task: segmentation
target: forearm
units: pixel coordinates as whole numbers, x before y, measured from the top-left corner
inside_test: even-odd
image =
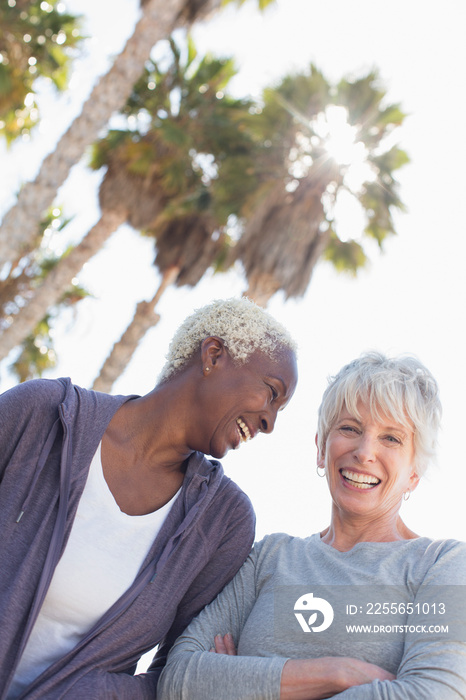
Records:
[[[185,697],[194,700],[280,700],[280,678],[287,659],[276,657],[254,657],[226,656],[207,652],[183,653],[180,649],[170,656],[166,669],[162,673],[158,688],[157,700],[180,700]]]
[[[276,656],[271,657],[239,656],[198,651],[193,653],[187,641],[185,650],[182,643],[172,651],[166,668],[162,673],[158,688],[157,700],[180,700],[187,696],[191,700],[317,700],[331,697],[350,687],[370,683],[375,679],[393,681],[393,675],[377,666],[356,659],[344,657],[323,657],[319,659],[304,659],[294,660]]]
[[[361,686],[367,687],[376,679],[390,682],[394,680],[394,675],[375,665],[350,657],[322,657],[315,659],[288,660],[284,667],[281,680],[280,700],[319,700],[335,696],[346,689],[355,687],[355,693],[361,693]],[[359,698],[363,695],[353,695]]]
[[[291,659],[285,660],[280,681],[280,691],[279,695],[281,700],[311,700],[333,696],[335,692],[347,687],[341,680],[341,674],[337,674],[338,659],[323,657],[319,659]],[[215,653],[232,657],[237,657],[236,647],[231,633],[224,636],[216,635],[215,640]]]
[[[396,679],[389,682],[381,678],[358,688],[349,688],[334,697],[343,700],[418,700],[422,698],[441,698],[441,700],[466,700],[466,645],[456,642],[441,640],[443,641],[431,641],[409,645],[405,644],[405,654],[398,670]]]
[[[280,688],[280,700],[318,700],[331,697],[343,689],[340,683],[335,667],[335,660],[328,657],[323,657],[319,659],[288,660],[283,667]]]

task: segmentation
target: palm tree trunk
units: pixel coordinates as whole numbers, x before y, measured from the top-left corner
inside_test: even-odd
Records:
[[[101,368],[99,376],[95,379],[92,389],[103,392],[110,392],[114,383],[129,363],[139,343],[149,329],[155,326],[160,321],[160,316],[155,312],[154,308],[167,287],[174,283],[180,271],[179,267],[171,267],[163,273],[162,280],[153,298],[149,301],[142,301],[138,303],[133,319],[119,341],[115,343],[109,355]]]
[[[251,279],[248,280],[248,288],[242,293],[242,297],[246,297],[254,302],[261,307],[266,308],[271,298],[280,288],[273,276],[270,276],[270,280],[265,281],[263,275],[259,283],[253,283]]]
[[[33,331],[35,327],[51,307],[59,301],[74,277],[79,273],[85,263],[98,252],[109,237],[121,224],[125,223],[128,211],[122,209],[103,212],[101,218],[80,243],[52,269],[30,300],[15,316],[10,326],[0,335],[0,359],[5,358],[11,350],[24,341]]]
[[[10,276],[3,280],[0,280],[0,321],[7,318],[10,315],[7,309],[9,304],[14,303],[15,298],[27,296],[29,295],[34,278],[29,277],[24,271],[16,277],[12,277]]]
[[[278,278],[274,274],[260,273],[258,274],[251,273],[248,277],[248,286],[247,290],[243,292],[242,296],[249,298],[257,304],[265,308],[274,294],[283,288]],[[308,255],[306,263],[306,284],[309,284],[314,268],[319,261],[330,240],[329,232],[319,232],[317,226],[313,243],[308,246]],[[300,292],[292,296],[301,296],[305,292]],[[286,287],[283,291],[287,292]]]
[[[108,122],[112,114],[122,107],[129,96],[132,88],[143,72],[144,64],[156,42],[169,36],[175,27],[188,24],[219,6],[221,0],[201,0],[196,8],[191,0],[146,0],[141,2],[142,15],[124,49],[118,56],[109,72],[99,80],[84,105],[81,113],[72,123],[52,152],[44,160],[35,180],[24,185],[15,204],[4,217],[0,233],[0,260],[2,264],[9,263],[18,258],[18,252],[24,254],[33,248],[39,223],[44,213],[52,204],[58,188],[65,182],[72,166],[80,160],[88,146],[96,140],[100,131]]]
[[[338,174],[335,164],[325,156],[321,161],[315,161],[307,176],[301,179],[297,187],[291,192],[287,191],[283,181],[271,182],[268,191],[264,190],[252,213],[246,220],[244,231],[237,244],[232,250],[232,255],[242,262],[249,287],[243,294],[262,306],[266,306],[271,297],[281,289],[287,298],[303,296],[308,286],[314,269],[330,240],[330,229],[322,230],[321,226],[326,219],[322,199],[330,183],[337,180]]]

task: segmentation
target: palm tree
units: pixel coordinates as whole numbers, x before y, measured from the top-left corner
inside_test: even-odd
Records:
[[[49,78],[58,90],[65,90],[72,55],[71,51],[81,40],[78,18],[68,13],[62,13],[57,8],[58,0],[17,0],[0,3],[0,25],[2,29],[0,36],[0,132],[8,142],[27,132],[37,123],[39,116],[38,109],[33,97],[36,78],[41,77]]]
[[[221,91],[232,70],[231,62],[202,61],[196,66],[193,46],[189,47],[186,65],[181,67],[180,52],[173,43],[173,67],[162,74],[154,64],[146,71],[123,111],[141,124],[139,130],[112,132],[96,146],[94,161],[96,168],[105,163],[108,169],[100,191],[102,214],[100,234],[92,231],[69,257],[75,266],[60,281],[64,286],[78,271],[83,262],[82,248],[89,250],[90,239],[97,240],[96,249],[123,220],[155,237],[157,244],[156,264],[162,275],[161,287],[150,302],[142,302],[122,342],[116,344],[96,386],[107,391],[146,330],[158,321],[154,307],[167,283],[196,284],[211,263],[223,269],[237,259],[242,261],[249,283],[247,294],[263,305],[280,288],[287,297],[303,295],[309,283],[313,269],[320,259],[331,260],[338,269],[355,272],[367,259],[360,241],[339,238],[333,210],[340,191],[349,190],[359,199],[367,214],[366,234],[382,244],[385,236],[394,232],[391,210],[401,206],[392,172],[406,161],[406,155],[395,146],[387,147],[387,136],[404,118],[397,105],[382,106],[384,94],[377,86],[377,76],[372,73],[356,82],[344,80],[334,89],[312,65],[308,74],[284,78],[277,90],[265,90],[261,111],[246,101],[233,101]],[[363,148],[371,176],[356,189],[351,182],[349,165],[330,157],[328,124],[331,107],[346,113],[356,146]],[[243,233],[222,267],[225,233],[231,216],[241,219]],[[30,322],[29,332],[48,310],[46,305]],[[190,280],[186,273],[199,270]],[[199,250],[205,250],[204,259],[199,259]],[[201,246],[197,238],[200,231],[203,237]]]
[[[392,172],[407,162],[406,153],[390,143],[389,137],[405,118],[398,105],[384,104],[385,92],[380,88],[377,74],[373,72],[357,80],[342,80],[337,86],[331,87],[318,70],[311,65],[308,75],[287,76],[275,91],[265,90],[262,118],[257,121],[262,147],[256,161],[263,185],[253,193],[243,220],[244,232],[229,257],[242,262],[249,285],[245,294],[264,306],[279,289],[283,291],[286,298],[302,296],[308,287],[315,264],[321,259],[332,261],[337,269],[355,273],[367,260],[361,241],[355,239],[345,240],[338,235],[338,221],[333,217],[339,194],[344,190],[358,199],[366,216],[367,225],[362,233],[376,240],[381,247],[386,236],[395,233],[392,210],[403,208]],[[364,158],[365,164],[359,167],[365,177],[355,184],[351,179],[351,162],[334,148],[332,124],[336,117],[339,135],[352,136],[345,145]]]
[[[118,211],[105,213],[99,222],[77,246],[66,253],[48,273],[44,280],[35,289],[32,297],[9,320],[9,325],[3,329],[0,339],[0,359],[5,358],[13,348],[19,345],[34,332],[35,328],[47,314],[51,308],[58,304],[71,284],[73,279],[79,272],[86,261],[100,248],[108,237],[108,230],[114,230],[126,219],[119,209]]]
[[[20,352],[10,367],[20,382],[37,377],[41,377],[44,371],[55,367],[57,363],[57,358],[54,347],[54,340],[52,328],[53,324],[53,318],[65,308],[69,308],[88,296],[88,292],[83,288],[75,283],[43,319],[35,327],[32,334],[23,341]]]
[[[130,324],[119,340],[114,345],[109,355],[106,359],[92,387],[95,391],[109,392],[116,380],[122,373],[131,359],[138,345],[149,329],[155,326],[160,319],[160,315],[155,312],[155,307],[166,288],[175,281],[178,272],[177,268],[172,268],[163,275],[161,282],[154,295],[150,301],[141,301],[137,304],[135,313]]]
[[[250,102],[230,98],[223,91],[235,71],[230,60],[198,59],[194,46],[188,41],[186,63],[182,65],[180,50],[171,42],[173,62],[168,72],[162,75],[154,63],[136,88],[125,110],[128,116],[152,114],[153,135],[165,134],[166,142],[183,145],[183,150],[175,155],[164,150],[165,159],[156,161],[168,189],[175,187],[163,211],[147,232],[156,240],[155,264],[161,274],[161,281],[152,299],[138,303],[133,319],[121,338],[113,347],[93,385],[94,390],[108,391],[127,365],[143,336],[161,317],[153,310],[165,290],[170,284],[195,286],[207,270],[223,257],[225,246],[224,228],[230,215],[238,214],[250,183],[245,171],[252,166],[251,148],[253,144],[244,126],[249,117]],[[173,119],[166,119],[171,110]],[[101,143],[106,154],[106,142]]]
[[[15,204],[4,217],[0,231],[0,260],[4,263],[10,263],[17,258],[19,252],[24,255],[33,246],[38,224],[45,210],[51,206],[58,188],[64,183],[72,166],[80,160],[88,146],[94,142],[113,114],[124,105],[131,93],[133,86],[140,77],[154,45],[161,39],[168,38],[176,27],[188,27],[195,21],[202,19],[222,4],[221,0],[141,0],[141,16],[131,37],[107,74],[99,80],[84,105],[81,114],[76,118],[62,137],[54,150],[44,160],[35,180],[24,185]],[[262,0],[261,5],[269,4]]]
[[[262,306],[266,306],[271,297],[280,289],[284,289],[287,297],[302,295],[308,287],[313,269],[329,243],[329,229],[322,230],[321,225],[325,215],[322,199],[327,186],[331,180],[334,169],[329,163],[327,167],[322,166],[302,180],[294,191],[287,191],[282,181],[271,189],[268,195],[263,198],[250,218],[245,223],[244,232],[233,251],[235,258],[242,261],[248,283],[248,287],[244,294]]]
[[[4,279],[0,279],[0,328],[8,327],[10,319],[34,296],[35,288],[40,285],[62,256],[57,256],[54,249],[54,245],[57,239],[72,220],[65,217],[60,207],[55,207],[46,213],[38,231],[37,242],[37,247],[32,250],[30,254],[17,260],[10,275]]]
[[[20,381],[39,376],[47,369],[54,367],[57,359],[55,354],[52,329],[55,317],[60,314],[63,308],[73,306],[89,294],[73,279],[69,286],[58,300],[38,323],[30,335],[23,340],[15,359],[10,368]],[[0,281],[0,331],[8,327],[28,298],[33,297],[35,289],[60,261],[60,257],[53,252],[52,247],[43,245],[22,261],[16,272],[16,275]],[[58,233],[66,227],[70,220],[63,217],[61,209],[55,208],[47,214],[41,226],[48,239],[53,239],[52,231]]]
[[[242,118],[248,115],[249,102],[231,98],[221,92],[235,71],[232,62],[225,59],[199,58],[191,42],[184,64],[176,44],[171,40],[172,62],[164,73],[154,64],[150,65],[136,86],[125,112],[127,116],[138,115],[142,127],[138,130],[112,131],[95,146],[93,167],[108,166],[99,193],[102,218],[74,249],[58,263],[24,306],[19,310],[0,338],[0,357],[4,357],[30,334],[52,305],[56,303],[87,260],[100,250],[107,239],[122,224],[127,222],[137,230],[147,231],[164,241],[169,233],[172,241],[175,222],[187,223],[194,214],[198,224],[185,232],[187,237],[200,229],[199,221],[211,223],[210,236],[226,222],[226,216],[238,206],[227,191],[220,191],[213,207],[208,190],[210,184],[227,162],[244,159],[248,138],[238,127]],[[202,274],[213,260],[202,266]],[[174,265],[159,265],[165,270]]]

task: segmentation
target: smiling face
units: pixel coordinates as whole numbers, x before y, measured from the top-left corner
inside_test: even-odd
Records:
[[[361,400],[357,406],[359,417],[354,416],[344,407],[331,429],[325,443],[325,454],[318,453],[318,465],[326,468],[329,487],[335,507],[347,514],[378,517],[398,513],[403,493],[414,490],[419,480],[414,467],[414,431],[409,425],[402,425],[390,417],[383,414],[379,417],[373,416]]]
[[[273,358],[258,350],[252,353],[246,362],[242,364],[234,363],[225,348],[204,374],[202,388],[202,414],[200,418],[202,425],[203,444],[202,451],[217,458],[223,457],[228,450],[238,448],[241,443],[253,438],[260,432],[271,433],[274,428],[277,412],[285,407],[295,391],[297,380],[296,356],[289,348],[282,348]]]

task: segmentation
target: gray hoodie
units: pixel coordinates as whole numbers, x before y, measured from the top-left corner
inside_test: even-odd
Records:
[[[170,646],[194,615],[212,600],[237,571],[249,553],[254,536],[254,515],[249,499],[223,472],[220,462],[207,460],[201,453],[194,453],[189,460],[182,489],[132,585],[87,634],[74,649],[43,672],[20,697],[35,700],[112,698],[137,700],[156,697],[157,680]],[[69,379],[28,381],[0,396],[0,600],[1,622],[0,647],[0,700],[4,698],[51,581],[57,563],[65,547],[87,476],[92,457],[112,416],[123,403],[137,397],[105,395],[74,386]],[[139,656],[160,643],[156,661],[147,674],[133,676]]]

